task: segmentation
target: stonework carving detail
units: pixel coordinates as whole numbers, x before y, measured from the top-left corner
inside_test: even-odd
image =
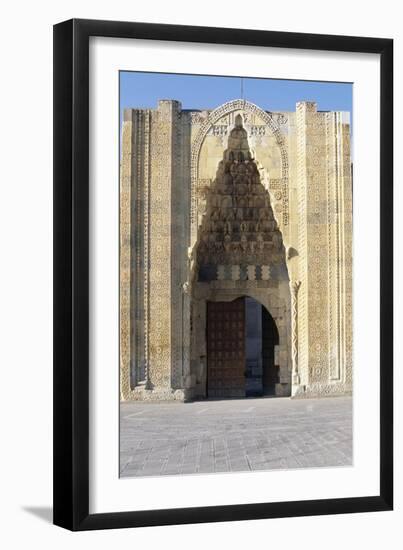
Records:
[[[300,378],[298,370],[298,310],[297,303],[298,293],[301,283],[300,281],[290,281],[291,299],[291,328],[292,350],[292,384],[298,386],[300,383]]]
[[[235,111],[239,110],[248,115],[256,116],[266,125],[261,128],[269,128],[275,138],[277,144],[280,149],[281,161],[282,179],[284,183],[284,196],[288,195],[288,159],[286,146],[278,124],[274,119],[272,114],[262,110],[252,103],[239,99],[227,103],[219,107],[210,113],[208,117],[201,126],[192,144],[191,159],[191,241],[193,246],[197,239],[198,223],[198,195],[197,191],[198,173],[198,162],[201,147],[205,138],[212,127],[223,117]],[[288,214],[283,217],[283,223],[288,224]],[[252,127],[257,128],[257,126]]]
[[[242,117],[238,115],[235,126],[229,134],[228,147],[224,152],[223,159],[219,164],[215,180],[208,189],[206,200],[206,211],[200,231],[198,251],[199,280],[211,281],[217,279],[246,280],[254,268],[253,280],[269,279],[268,274],[273,277],[282,278],[286,272],[284,247],[281,233],[273,215],[269,194],[261,183],[258,168],[250,152],[247,133],[243,126]],[[231,273],[223,267],[226,265],[231,265]]]
[[[121,399],[182,399],[203,394],[203,371],[206,367],[206,349],[204,340],[206,300],[230,300],[243,295],[254,297],[268,308],[278,326],[280,342],[275,354],[280,366],[280,392],[287,392],[287,381],[293,381],[293,395],[300,397],[346,393],[352,390],[352,206],[349,126],[342,113],[317,112],[315,102],[300,102],[295,113],[269,113],[242,99],[229,102],[212,111],[181,111],[179,102],[164,99],[154,110],[126,109],[122,128],[122,151],[120,181],[120,328]],[[261,154],[266,155],[264,167],[258,162]]]
[[[300,340],[299,345],[299,368],[302,386],[312,395],[312,388],[334,386],[331,393],[351,391],[351,362],[347,358],[351,341],[351,325],[345,330],[351,318],[351,273],[348,269],[351,265],[351,211],[351,181],[349,177],[349,158],[341,156],[343,128],[338,113],[317,113],[315,103],[299,103],[297,107],[297,145],[299,208],[299,240],[298,249],[300,278],[303,282],[298,301],[298,316]],[[341,178],[341,173],[346,173],[346,179]]]
[[[171,245],[171,178],[170,174],[172,167],[172,129],[173,107],[168,103],[160,106],[157,112],[153,114],[153,120],[151,140],[151,179],[150,202],[150,291],[153,297],[150,301],[149,338],[149,378],[152,386],[163,387],[170,387],[172,358],[171,339],[171,263],[170,256],[172,252]]]
[[[131,161],[132,151],[132,121],[124,121],[122,129],[122,153],[120,183],[120,211],[121,215],[120,228],[120,377],[121,399],[129,399],[131,387],[130,381],[131,373],[131,346],[130,342],[131,328],[131,301],[130,297],[131,247],[131,221],[130,217],[131,207],[131,180],[132,176],[131,171],[132,165]]]

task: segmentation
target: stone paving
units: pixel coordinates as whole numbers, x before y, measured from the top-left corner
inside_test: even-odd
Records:
[[[352,464],[352,397],[333,397],[331,398],[294,400],[287,398],[255,398],[227,400],[209,400],[190,403],[166,402],[162,403],[122,402],[120,412],[120,463],[121,477],[169,475],[239,471],[346,466]]]

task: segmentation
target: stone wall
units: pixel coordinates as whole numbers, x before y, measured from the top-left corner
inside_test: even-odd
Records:
[[[318,112],[315,103],[305,102],[297,104],[296,112],[269,113],[244,100],[234,100],[211,111],[183,111],[177,101],[163,100],[152,110],[126,109],[122,131],[120,297],[121,301],[121,399],[184,399],[203,395],[205,382],[205,300],[232,299],[240,295],[248,295],[260,301],[277,320],[285,347],[277,349],[278,360],[282,365],[282,382],[297,396],[349,393],[352,387],[352,259],[351,255],[352,205],[350,150],[348,113]],[[287,279],[278,284],[274,281],[213,281],[201,283],[196,279],[197,255],[209,194],[217,175],[217,171],[237,115],[241,115],[251,153],[256,163],[260,180],[269,196],[271,209],[284,245]]]

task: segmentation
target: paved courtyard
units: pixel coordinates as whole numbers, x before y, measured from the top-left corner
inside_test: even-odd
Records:
[[[352,400],[349,396],[332,398],[293,400],[286,398],[264,398],[204,401],[189,403],[149,403],[123,402],[121,406],[120,447],[121,477],[170,475],[221,472],[344,466],[352,464]]]

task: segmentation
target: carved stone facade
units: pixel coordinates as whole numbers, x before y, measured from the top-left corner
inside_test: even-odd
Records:
[[[122,399],[192,399],[206,396],[207,371],[206,318],[207,303],[212,301],[229,302],[243,296],[254,298],[270,313],[279,334],[274,355],[279,374],[274,394],[302,397],[350,393],[352,388],[352,193],[349,115],[341,112],[318,112],[315,103],[298,102],[295,112],[270,113],[244,100],[233,100],[211,111],[182,110],[179,101],[161,100],[156,109],[126,109],[123,120],[120,196],[120,373]]]

